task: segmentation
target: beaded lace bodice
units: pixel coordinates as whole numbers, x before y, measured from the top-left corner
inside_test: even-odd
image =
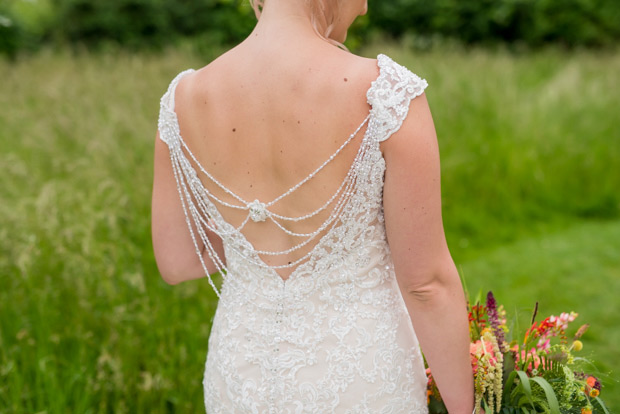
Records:
[[[399,129],[408,112],[410,101],[424,91],[428,83],[384,55],[378,55],[379,74],[366,93],[371,112],[360,126],[324,164],[278,198],[270,201],[245,200],[229,190],[202,168],[181,136],[174,106],[174,92],[179,81],[188,71],[178,74],[161,100],[159,124],[160,137],[168,146],[180,197],[198,257],[202,260],[200,241],[224,277],[220,292],[210,280],[220,299],[212,327],[204,381],[206,406],[209,413],[426,413],[425,374],[417,340],[396,283],[383,223],[382,196],[385,163],[378,145]],[[317,209],[297,218],[274,214],[270,207],[309,181],[346,146],[365,125],[365,130],[359,150],[348,173],[337,190],[318,210],[329,210],[329,216],[315,231],[294,234],[301,241],[287,250],[276,252],[256,250],[241,231],[248,220],[259,222],[269,220],[286,232],[285,222],[307,219],[317,214]],[[268,266],[259,255],[285,254],[316,239],[316,244],[299,260],[285,266]],[[240,227],[231,225],[220,214],[218,206],[246,210],[247,217]],[[216,197],[206,189],[199,178],[199,172],[236,200],[233,204]],[[222,238],[226,258],[219,258],[206,236],[207,228]],[[288,279],[283,281],[275,269],[289,266],[294,268]]]

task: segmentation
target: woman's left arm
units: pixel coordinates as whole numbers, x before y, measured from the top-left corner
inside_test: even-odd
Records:
[[[469,353],[469,339],[466,303],[459,277],[446,243],[441,214],[440,174],[438,145],[431,114],[424,93],[411,102],[408,116],[398,132],[382,144],[386,167],[383,199],[386,230],[399,286],[424,354],[450,414],[468,414],[472,412],[474,401],[473,376]]]

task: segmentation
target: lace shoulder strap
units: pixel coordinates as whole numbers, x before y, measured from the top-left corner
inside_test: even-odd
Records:
[[[195,71],[192,69],[188,69],[178,74],[171,82],[167,90],[160,100],[160,110],[158,123],[158,127],[160,134],[160,139],[166,143],[170,147],[179,146],[178,133],[178,123],[176,122],[175,103],[175,93],[177,85],[184,76]]]
[[[410,101],[423,93],[428,84],[426,80],[421,78],[385,55],[380,54],[377,59],[380,72],[378,77],[371,85],[367,93],[367,100],[371,107],[371,117],[373,125],[376,129],[379,142],[384,141],[399,129],[408,113]]]

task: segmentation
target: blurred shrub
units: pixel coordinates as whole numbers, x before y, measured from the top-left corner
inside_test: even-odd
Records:
[[[56,0],[58,11],[58,23],[54,30],[57,37],[76,43],[83,43],[91,45],[107,41],[111,41],[130,46],[137,46],[146,41],[154,45],[159,45],[169,31],[163,6],[160,1],[146,0],[109,0],[96,2],[91,0]]]
[[[453,38],[466,43],[493,43],[500,42],[511,43],[515,42],[534,47],[550,43],[558,43],[568,46],[605,46],[617,43],[620,38],[620,1],[616,0],[437,0],[433,1],[421,0],[369,0],[370,16],[370,26],[397,37],[406,34],[411,34],[428,37],[437,36]]]
[[[0,3],[0,53],[9,57],[14,58],[21,47],[22,37],[23,39],[22,29],[19,24],[6,7],[3,7]]]
[[[44,42],[83,44],[90,47],[113,43],[134,48],[156,48],[182,38],[198,39],[197,43],[207,47],[238,42],[250,32],[256,20],[247,0],[8,0],[0,0],[0,54],[15,56],[19,50],[34,49]],[[451,39],[470,44],[515,43],[533,47],[554,43],[569,46],[606,46],[617,44],[620,39],[620,0],[369,0],[369,15],[357,20],[350,31],[348,45],[353,49],[360,45],[364,37],[373,31],[399,37],[415,38],[414,44],[428,46],[435,39]]]
[[[256,20],[249,6],[243,7],[244,0],[108,0],[97,2],[90,0],[54,0],[56,6],[58,19],[54,30],[56,38],[66,40],[72,43],[82,43],[92,47],[108,42],[112,42],[131,47],[157,47],[175,40],[179,37],[190,37],[208,34],[222,42],[228,43],[239,41],[250,32]]]
[[[50,25],[53,17],[53,13],[49,0],[0,0],[0,55],[5,55],[14,58],[19,51],[28,50],[36,50],[43,41],[50,29]]]

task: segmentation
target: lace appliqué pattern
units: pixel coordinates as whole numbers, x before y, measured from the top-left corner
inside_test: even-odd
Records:
[[[379,75],[366,93],[371,109],[360,152],[352,167],[356,175],[353,191],[334,224],[312,249],[308,259],[296,267],[286,282],[273,270],[260,265],[257,253],[241,233],[225,221],[207,197],[200,201],[208,215],[202,221],[213,220],[224,243],[227,276],[224,280],[210,338],[204,380],[205,403],[208,414],[238,413],[317,414],[426,413],[426,378],[418,343],[396,282],[383,222],[382,195],[385,166],[379,144],[399,129],[408,112],[410,101],[425,90],[427,83],[383,54],[378,55]],[[183,166],[177,179],[181,196],[192,188],[200,190],[201,183],[185,155],[174,108],[174,88],[185,72],[175,79],[162,99],[159,126],[161,139],[167,144],[174,159]],[[250,208],[251,220],[265,220],[268,213],[257,200]],[[193,206],[184,204],[188,225],[194,220],[201,220]]]

